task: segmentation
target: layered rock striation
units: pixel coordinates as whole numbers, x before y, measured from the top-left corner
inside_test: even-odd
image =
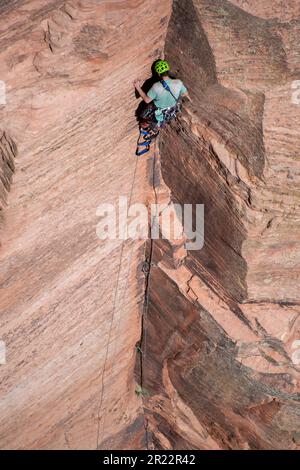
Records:
[[[263,449],[299,449],[299,339],[299,182],[300,106],[295,87],[300,79],[298,38],[300,25],[299,5],[296,0],[265,2],[258,0],[189,0],[67,1],[18,0],[1,3],[1,79],[6,85],[6,104],[1,104],[0,163],[1,270],[0,339],[6,344],[6,364],[0,364],[0,447],[18,449]],[[205,222],[204,247],[200,250],[187,250],[184,230],[181,237],[147,241],[98,240],[99,205],[109,202],[118,206],[120,196],[126,196],[129,203],[161,203],[160,224],[164,212],[178,204],[204,204]],[[164,51],[174,70],[186,84],[192,99],[177,122],[163,131],[147,158],[134,158],[137,133],[135,111],[137,104],[131,83],[136,76],[147,77],[151,63]]]
[[[147,404],[155,448],[246,449],[299,448],[299,360],[297,350],[299,343],[299,204],[300,200],[299,181],[300,107],[293,99],[293,84],[300,77],[299,52],[294,42],[294,31],[299,30],[300,22],[297,2],[276,2],[276,8],[265,2],[238,2],[199,0],[175,1],[166,42],[166,54],[188,87],[192,99],[179,122],[163,134],[161,141],[162,176],[171,193],[171,201],[183,204],[205,204],[205,242],[202,250],[188,252],[184,264],[174,269],[167,264],[164,253],[165,240],[157,243],[149,297],[147,349],[145,363],[145,387],[151,395]]]
[[[100,220],[97,209],[103,202],[118,206],[119,196],[126,196],[129,203],[146,201],[147,161],[134,158],[138,134],[135,115],[137,103],[132,84],[135,77],[148,75],[150,65],[163,49],[171,2],[167,1],[37,1],[1,2],[1,78],[6,84],[6,105],[1,105],[0,178],[1,209],[4,196],[10,186],[1,234],[1,255],[0,339],[6,343],[6,364],[0,366],[0,447],[20,449],[82,449],[144,447],[144,426],[141,402],[135,393],[136,385],[134,377],[135,345],[140,337],[140,308],[144,294],[143,275],[140,269],[143,259],[143,241],[101,240],[97,237],[97,226]]]

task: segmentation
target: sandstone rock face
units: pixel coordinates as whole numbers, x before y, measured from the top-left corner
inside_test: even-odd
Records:
[[[299,226],[299,183],[300,105],[295,87],[300,79],[299,1],[186,0],[68,1],[17,1],[1,3],[1,79],[6,83],[6,105],[1,104],[0,163],[1,268],[0,339],[6,342],[6,364],[0,366],[0,448],[5,449],[101,449],[105,448],[212,449],[294,449],[300,447],[299,376],[300,369]],[[205,204],[205,245],[200,251],[186,250],[186,233],[179,239],[144,241],[101,240],[97,236],[97,207],[103,203],[117,203],[120,195],[128,197],[128,202],[160,202],[164,210],[176,204]],[[163,51],[187,86],[192,98],[178,121],[164,131],[148,158],[134,158],[137,133],[134,111],[137,105],[131,82],[137,76],[148,78],[149,66]],[[150,261],[150,272],[142,273],[144,259]]]
[[[152,270],[149,299],[147,349],[145,363],[145,387],[151,395],[147,404],[154,446],[159,448],[244,449],[274,449],[299,447],[299,360],[297,350],[300,335],[299,260],[299,184],[300,106],[292,98],[294,81],[300,77],[298,46],[294,44],[294,32],[300,25],[298,2],[264,2],[231,2],[219,0],[175,0],[166,43],[166,54],[180,74],[189,89],[193,102],[186,109],[182,119],[162,136],[161,145],[162,176],[171,193],[171,201],[182,203],[201,203],[205,205],[205,243],[202,250],[189,252],[184,265],[171,270],[164,261],[163,241],[154,250],[156,266]]]
[[[1,2],[1,78],[6,84],[6,105],[1,105],[1,138],[0,192],[1,203],[10,186],[3,230],[1,234],[1,340],[5,341],[7,354],[6,365],[0,365],[1,383],[0,414],[0,447],[21,449],[78,448],[93,449],[106,447],[119,448],[144,447],[144,427],[141,402],[135,393],[136,384],[134,379],[135,345],[140,337],[140,306],[144,294],[143,275],[138,267],[143,259],[143,249],[140,242],[102,241],[97,238],[96,227],[100,219],[95,212],[101,203],[116,203],[120,195],[127,196],[131,202],[144,202],[147,196],[147,160],[135,158],[136,141],[138,134],[134,115],[137,103],[131,82],[139,75],[147,77],[151,64],[164,46],[167,22],[170,15],[170,1],[53,1],[27,1]],[[12,185],[13,157],[18,151]]]

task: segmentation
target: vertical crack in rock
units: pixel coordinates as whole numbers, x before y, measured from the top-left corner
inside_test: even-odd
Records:
[[[5,129],[0,138],[0,217],[12,182],[16,149],[21,155],[14,189],[9,196],[9,224],[5,227],[1,257],[1,337],[8,351],[8,364],[1,365],[0,446],[4,449],[95,448],[95,435],[100,449],[154,448],[159,449],[299,449],[299,357],[297,346],[300,336],[299,253],[299,107],[291,102],[292,82],[300,79],[299,8],[298,0],[274,1],[274,6],[260,0],[150,0],[106,1],[54,0],[50,2],[13,0],[1,2],[2,33],[1,38],[2,79],[9,83],[9,100],[2,110]],[[98,240],[98,204],[113,203],[120,193],[134,202],[154,202],[162,205],[157,218],[176,204],[205,204],[205,243],[202,250],[187,252],[185,233],[179,240],[167,239],[151,240],[146,244],[145,279],[135,278],[144,242],[128,245],[119,240]],[[140,160],[133,194],[131,183],[135,168],[136,104],[129,84],[138,76],[145,76],[165,43],[165,55],[187,86],[192,99],[177,122],[162,133],[152,161]],[[134,379],[135,344],[139,344],[139,369]],[[150,175],[150,195],[145,192],[146,175]],[[105,432],[99,433],[99,417],[105,422]],[[115,284],[118,303],[113,297]]]
[[[151,65],[164,46],[167,24],[170,16],[171,0],[77,1],[53,0],[49,2],[27,0],[1,3],[1,78],[7,85],[7,103],[1,110],[6,139],[17,143],[19,157],[13,189],[10,193],[5,226],[1,236],[1,323],[0,340],[6,343],[7,363],[0,366],[1,395],[0,402],[0,448],[21,449],[95,449],[100,416],[105,422],[105,432],[100,434],[98,447],[102,449],[145,448],[145,432],[141,401],[136,395],[134,375],[135,353],[134,346],[140,338],[140,307],[144,297],[144,284],[134,275],[141,260],[142,241],[125,242],[115,312],[109,337],[122,240],[118,236],[103,240],[99,235],[100,215],[102,204],[118,205],[120,195],[130,200],[133,173],[137,162],[135,154],[138,131],[135,115],[137,105],[132,84],[137,76],[148,77]],[[147,160],[139,159],[139,166],[134,184],[131,203],[146,203],[145,183],[147,176]],[[11,182],[12,163],[6,141],[3,137],[1,141],[5,163],[1,162],[1,205]],[[104,379],[102,406],[99,413],[99,395]],[[100,376],[105,367],[105,377]]]
[[[15,165],[14,160],[17,154],[17,148],[15,142],[3,131],[0,140],[0,229],[2,228],[3,222],[3,212],[4,208],[7,203],[7,195],[10,190],[12,182],[13,175],[15,171]]]
[[[156,206],[156,212],[153,218],[151,207],[149,207],[149,240],[145,246],[145,260],[143,265],[143,269],[145,276],[144,300],[142,308],[141,337],[139,344],[140,370],[140,380],[141,394],[143,402],[147,395],[147,391],[144,386],[146,379],[147,371],[145,367],[145,362],[147,351],[147,317],[149,302],[150,287],[153,263],[154,243],[153,233],[155,229],[154,227],[158,225],[158,218],[159,214],[157,212],[158,197],[157,190],[157,166],[156,166],[158,155],[158,139],[155,139],[152,160],[151,176],[150,176],[152,194],[154,198],[154,203]],[[145,407],[143,404],[145,434],[146,436],[146,448],[150,449],[151,437],[149,431],[148,419],[145,411]]]
[[[180,266],[171,266],[166,259],[168,241],[158,240],[153,251],[156,268],[152,271],[147,313],[148,351],[144,366],[146,373],[144,385],[149,394],[145,402],[154,447],[158,449],[262,449],[299,448],[299,366],[293,359],[294,345],[300,334],[298,303],[299,293],[293,280],[299,279],[299,247],[296,243],[296,234],[299,229],[299,218],[296,213],[299,201],[299,178],[293,187],[289,187],[285,168],[292,164],[295,179],[299,171],[295,150],[299,145],[299,131],[296,107],[288,99],[288,90],[292,81],[290,49],[293,43],[293,35],[286,23],[281,23],[279,35],[272,17],[267,19],[249,13],[226,0],[175,0],[166,42],[165,54],[189,89],[193,102],[186,106],[179,125],[171,127],[162,133],[160,145],[162,180],[169,190],[172,200],[182,205],[201,203],[205,205],[205,245],[201,251],[190,251]],[[285,7],[276,4],[277,14],[286,15]],[[290,264],[294,274],[286,267]]]

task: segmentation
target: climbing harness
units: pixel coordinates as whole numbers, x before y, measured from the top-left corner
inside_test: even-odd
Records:
[[[162,79],[161,82],[162,86],[171,94],[175,101],[174,105],[165,109],[162,109],[163,117],[164,117],[163,124],[168,123],[177,117],[177,114],[181,112],[181,104],[179,100],[180,96],[176,97],[169,86],[166,82],[166,81]]]
[[[177,115],[181,112],[181,105],[180,103],[176,103],[176,105],[172,107],[167,108],[162,110],[163,117],[163,121],[161,127],[163,127],[170,122],[175,119],[176,119]]]

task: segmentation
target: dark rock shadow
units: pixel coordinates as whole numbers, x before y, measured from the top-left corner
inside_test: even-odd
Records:
[[[155,66],[159,59],[158,59],[153,62],[153,63],[151,67],[151,77],[150,77],[143,83],[142,87],[143,91],[147,94],[155,82],[159,81],[159,77],[155,71]],[[139,122],[142,114],[146,109],[147,107],[147,103],[146,103],[142,100],[139,104],[135,112],[135,115],[138,122]],[[135,92],[136,98],[140,98],[139,94],[136,90]]]

